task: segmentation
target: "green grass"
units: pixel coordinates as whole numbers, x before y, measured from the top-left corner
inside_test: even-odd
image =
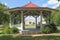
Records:
[[[35,25],[25,25],[25,28],[36,28]]]
[[[53,37],[54,36],[60,36],[60,26],[57,27],[58,31],[59,32],[53,33],[51,33]],[[29,28],[37,28],[33,25],[28,25],[27,27],[27,25],[24,27]],[[2,35],[3,35],[3,34],[2,33]]]
[[[57,30],[58,29],[56,33],[51,33],[51,35],[56,36],[60,36],[60,26],[57,26]],[[25,28],[37,28],[33,25],[26,25]]]
[[[12,35],[2,35],[4,36],[0,36],[0,40],[60,40],[60,36],[38,36],[34,37],[30,36],[17,36],[13,37]]]
[[[60,26],[58,26],[57,29],[60,30]]]
[[[46,36],[48,35],[44,36],[19,36],[18,34],[18,36],[15,34],[0,34],[0,40],[60,40],[60,27],[57,27],[58,31],[59,32],[54,33],[50,33],[53,35]],[[32,26],[31,27],[32,29]]]

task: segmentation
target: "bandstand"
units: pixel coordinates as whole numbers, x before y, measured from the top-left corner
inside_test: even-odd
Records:
[[[24,31],[25,30],[29,31],[27,30],[31,31],[31,28],[30,30],[25,28],[25,18],[28,16],[33,16],[35,19],[35,27],[36,27],[34,32],[36,32],[36,30],[42,31],[41,30],[43,26],[42,21],[43,16],[44,18],[49,18],[45,20],[46,24],[48,24],[52,23],[52,18],[51,14],[53,13],[54,9],[49,8],[45,7],[40,7],[36,5],[31,2],[21,7],[18,7],[9,9],[10,17],[10,27],[13,27],[11,26],[15,24],[19,24],[21,25],[17,28],[20,28],[20,32]],[[40,19],[39,26],[38,28],[37,22],[38,20],[37,19],[40,15],[41,18]],[[45,16],[46,16],[47,17],[45,17]],[[18,19],[18,20],[17,21],[17,19]]]

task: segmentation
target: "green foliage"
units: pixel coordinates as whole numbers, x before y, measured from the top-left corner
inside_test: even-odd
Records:
[[[3,27],[3,31],[1,31],[5,34],[10,34],[11,33],[11,29],[8,24],[5,24]]]
[[[2,10],[8,9],[7,6],[1,3],[0,4],[0,24],[4,24],[5,22],[9,22],[9,15],[7,14],[8,13]]]
[[[11,28],[13,33],[14,34],[19,33],[19,29],[17,27],[13,27]]]
[[[57,32],[57,28],[55,24],[53,23],[51,24],[50,24],[43,26],[42,31],[44,33],[52,33]]]
[[[53,14],[52,17],[53,15],[52,19],[53,17],[53,22],[56,24],[60,24],[60,10],[60,5],[55,9],[59,10],[59,11],[56,11],[55,13],[55,11],[51,14]]]
[[[50,25],[45,25],[42,29],[42,33],[50,33],[51,31]]]
[[[19,33],[19,32],[18,28],[14,27],[10,28],[11,27],[7,24],[6,23],[3,27],[3,31],[1,31],[5,34],[12,34]]]
[[[60,12],[56,12],[56,13],[53,18],[54,23],[56,24],[60,24]]]
[[[9,22],[9,15],[5,14],[0,12],[0,24],[5,24],[3,23]]]
[[[57,28],[55,24],[53,23],[49,24],[51,25],[51,30],[52,28],[51,32],[57,32]]]
[[[42,29],[42,32],[45,33],[49,33],[50,32],[49,27],[44,27],[46,28]]]
[[[18,36],[14,37],[11,35],[2,35],[4,36],[0,36],[0,40],[60,40],[60,37],[58,36],[38,36],[34,37],[30,36]]]

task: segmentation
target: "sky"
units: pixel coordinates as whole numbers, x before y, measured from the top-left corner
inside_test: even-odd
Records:
[[[29,2],[33,2],[31,3],[35,4],[40,7],[47,7],[52,8],[56,8],[60,5],[60,1],[59,3],[57,0],[0,0],[0,3],[2,3],[6,5],[7,7],[12,8],[16,7],[20,7],[29,3]],[[32,16],[31,18],[29,17],[25,18],[27,19],[30,18],[31,20],[32,17],[32,21],[34,19]],[[39,18],[38,19],[39,21]]]
[[[0,3],[2,3],[8,6],[9,8],[20,7],[24,5],[29,3],[30,1],[35,4],[41,7],[45,7],[54,8],[58,7],[60,2],[59,2],[56,0],[0,0]]]

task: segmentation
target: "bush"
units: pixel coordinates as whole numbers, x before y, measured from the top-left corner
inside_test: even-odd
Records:
[[[3,27],[2,33],[4,34],[8,34],[19,33],[19,32],[18,28],[14,27],[10,28],[9,24],[5,24]]]
[[[5,24],[3,27],[2,33],[3,32],[5,34],[10,34],[11,32],[10,28],[8,24]]]
[[[17,27],[13,27],[11,28],[13,33],[16,34],[14,33],[19,33],[19,29]]]
[[[57,32],[57,28],[55,24],[53,22],[51,25],[50,23],[52,30],[52,32]]]
[[[42,31],[42,33],[52,33],[57,32],[57,28],[55,24],[53,23],[43,26]]]
[[[46,25],[44,27],[43,25],[42,32],[43,33],[50,33],[51,31],[51,30],[50,26]]]

